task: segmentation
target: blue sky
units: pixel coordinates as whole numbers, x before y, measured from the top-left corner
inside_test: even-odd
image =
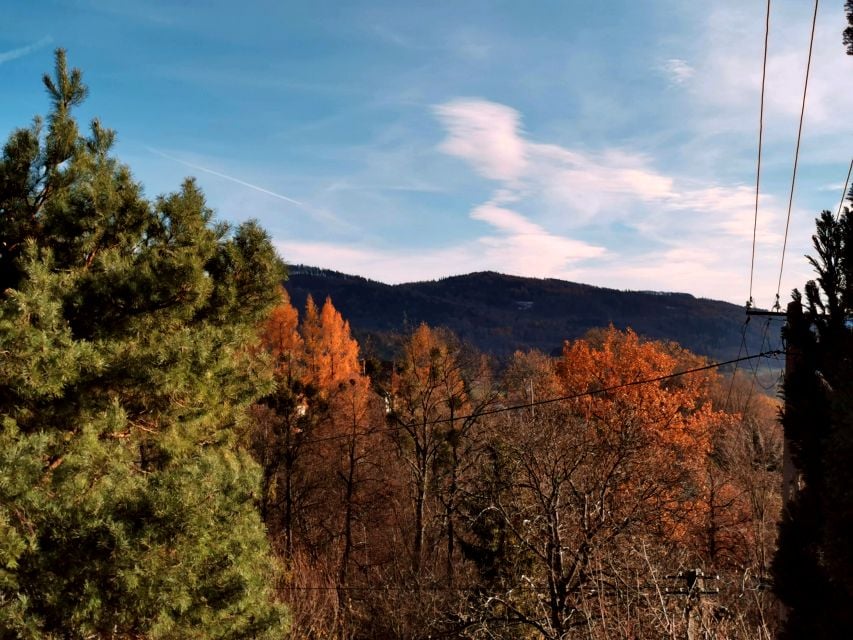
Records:
[[[0,136],[26,123],[48,106],[39,75],[52,67],[52,49],[66,47],[71,64],[81,68],[92,93],[78,114],[83,121],[96,115],[118,131],[117,153],[152,196],[176,189],[185,175],[195,175],[221,218],[233,221],[256,218],[268,229],[286,261],[323,266],[391,282],[427,279],[485,269],[536,277],[554,277],[625,289],[675,290],[743,303],[748,295],[764,12],[764,0],[675,1],[395,2],[56,1],[0,0]],[[805,261],[815,216],[822,208],[836,209],[853,149],[852,57],[844,56],[840,33],[845,24],[842,0],[821,3],[781,298],[811,275]],[[775,0],[772,12],[754,297],[758,306],[771,306],[776,292],[812,8],[805,0]]]

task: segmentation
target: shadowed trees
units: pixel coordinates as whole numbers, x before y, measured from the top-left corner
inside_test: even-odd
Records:
[[[817,274],[816,280],[806,283],[804,299],[794,291],[794,314],[789,313],[786,335],[792,365],[786,375],[783,427],[797,473],[795,496],[785,507],[780,533],[779,551],[774,562],[775,589],[787,609],[783,637],[840,637],[853,623],[850,606],[853,601],[853,558],[849,546],[849,533],[853,518],[850,465],[853,455],[853,410],[851,406],[853,371],[853,332],[850,321],[853,310],[853,227],[848,207],[837,220],[830,211],[823,211],[817,221],[813,240],[815,256],[809,258]]]

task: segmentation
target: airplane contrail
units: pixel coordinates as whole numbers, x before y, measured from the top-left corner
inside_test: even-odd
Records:
[[[197,170],[210,174],[295,205],[319,221],[332,225],[339,230],[349,230],[363,235],[365,231],[344,220],[333,213],[324,209],[316,207],[226,174],[186,161],[144,144],[139,144],[151,153]]]
[[[155,154],[165,158],[192,168],[230,181],[265,194],[302,207],[306,206],[304,203],[289,197],[239,179],[235,177],[189,162],[165,153],[149,146],[145,146],[146,149]]]
[[[0,64],[22,57],[52,42],[52,36],[45,36],[37,41],[23,47],[4,52],[0,52]]]

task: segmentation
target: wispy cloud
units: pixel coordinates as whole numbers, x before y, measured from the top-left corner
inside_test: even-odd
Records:
[[[479,239],[487,257],[502,255],[507,269],[528,275],[563,276],[571,265],[579,261],[599,257],[605,248],[552,232],[506,205],[527,199],[531,188],[540,192],[556,183],[539,173],[554,166],[548,161],[571,163],[577,161],[576,154],[555,146],[531,144],[523,135],[520,113],[508,106],[480,99],[458,99],[435,107],[434,112],[447,129],[448,136],[439,147],[445,153],[466,160],[482,177],[501,183],[489,201],[474,208],[469,215],[472,219],[489,223],[497,233]]]
[[[510,107],[478,99],[451,102],[435,109],[449,133],[439,148],[449,154],[464,159],[481,175],[498,183],[501,198],[535,204],[540,218],[552,211],[564,228],[576,228],[609,220],[628,220],[633,224],[642,224],[636,217],[639,210],[652,216],[656,212],[665,212],[678,217],[682,229],[694,223],[700,223],[704,232],[713,229],[736,236],[752,233],[751,219],[754,211],[754,192],[745,185],[705,184],[665,173],[655,168],[651,157],[616,148],[592,152],[529,140],[522,128],[520,114]],[[762,203],[766,207],[773,205],[772,199],[764,197]],[[774,242],[775,236],[765,234],[763,241]]]
[[[50,44],[53,40],[51,36],[45,36],[37,41],[23,47],[4,52],[0,52],[0,64],[8,62],[25,56],[41,48]]]
[[[517,274],[536,276],[546,275],[562,277],[568,274],[573,265],[589,259],[601,257],[606,252],[603,247],[549,232],[542,227],[515,211],[500,205],[508,197],[500,193],[497,198],[475,208],[471,213],[471,218],[488,223],[498,233],[478,238],[485,259],[490,263],[504,264],[503,268]]]
[[[435,107],[435,113],[448,130],[448,136],[439,148],[446,153],[467,160],[484,177],[500,181],[511,181],[517,179],[524,170],[526,163],[525,146],[519,135],[520,117],[517,111],[504,105],[477,99],[459,99]]]
[[[662,71],[664,71],[672,83],[679,85],[687,83],[695,74],[695,69],[683,59],[673,58],[665,61],[661,67]]]
[[[639,288],[686,287],[703,294],[731,297],[731,293],[721,293],[749,263],[755,208],[754,188],[740,184],[715,184],[658,170],[653,157],[619,148],[590,151],[531,140],[523,128],[521,114],[510,107],[480,99],[454,100],[434,109],[448,134],[439,149],[466,162],[480,175],[498,184],[490,200],[473,208],[469,217],[490,224],[498,234],[481,238],[480,243],[504,254],[507,263],[520,273],[565,277],[571,273],[588,274],[595,282]],[[782,243],[777,223],[785,217],[775,198],[761,194],[757,242],[765,247]],[[606,231],[613,224],[625,229],[621,237],[610,237]],[[585,236],[599,238],[599,243],[580,240]],[[774,256],[765,262],[770,269]],[[732,274],[721,281],[720,274]]]
[[[694,63],[703,81],[695,83],[695,98],[717,118],[726,117],[725,125],[732,128],[754,130],[761,84],[763,31],[755,26],[763,24],[763,3],[722,2],[698,10],[704,17],[704,31],[700,37],[702,55]],[[782,134],[787,138],[794,129],[792,124],[799,116],[809,42],[809,30],[812,14],[812,3],[782,3],[772,14],[766,77],[765,116],[765,135],[772,139]],[[837,31],[844,18],[841,3],[836,6],[822,7],[818,15],[809,82],[805,126],[809,136],[831,130],[838,145],[846,147],[847,138],[839,134],[842,127],[847,134],[851,128],[847,115],[853,107],[853,95],[841,89],[841,78],[849,77],[853,64],[853,58],[843,55]]]
[[[601,251],[578,242],[577,246],[567,246],[570,240],[548,235],[502,235],[498,234],[431,248],[389,248],[348,243],[281,241],[275,244],[287,263],[319,264],[349,273],[354,273],[391,284],[431,279],[485,270],[532,277],[543,277],[543,268],[548,268],[548,276],[572,279],[579,273],[575,268],[579,258],[579,248],[588,253]]]

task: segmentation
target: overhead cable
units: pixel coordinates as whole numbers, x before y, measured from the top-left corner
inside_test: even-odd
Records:
[[[755,201],[754,221],[750,270],[749,293],[747,304],[748,308],[753,306],[753,284],[755,256],[760,185],[761,165],[763,136],[765,87],[769,37],[770,15],[771,0],[767,0],[765,24],[764,51],[762,69],[761,91],[759,117],[759,130],[757,150]]]
[[[851,160],[847,175],[842,192],[840,201],[838,209],[836,215],[836,220],[840,219],[840,215],[843,204],[847,196],[847,191],[851,175],[851,172],[853,172],[853,158]]]
[[[413,423],[403,423],[387,427],[369,429],[364,431],[310,438],[301,441],[299,446],[355,437],[364,437],[379,433],[391,433],[399,431],[480,418],[485,416],[526,409],[566,401],[605,394],[627,388],[665,381],[746,361],[777,356],[784,354],[784,350],[770,350],[756,354],[721,362],[714,362],[698,367],[649,378],[626,382],[610,386],[562,396],[553,397],[522,403],[481,410],[473,413],[441,418]]]
[[[794,159],[791,185],[787,210],[787,214],[781,261],[776,295],[776,299],[774,308],[778,309],[781,306],[779,302],[784,265],[788,234],[791,216],[798,164],[807,93],[812,56],[817,13],[818,11],[819,0],[815,0],[807,62],[799,123]]]

